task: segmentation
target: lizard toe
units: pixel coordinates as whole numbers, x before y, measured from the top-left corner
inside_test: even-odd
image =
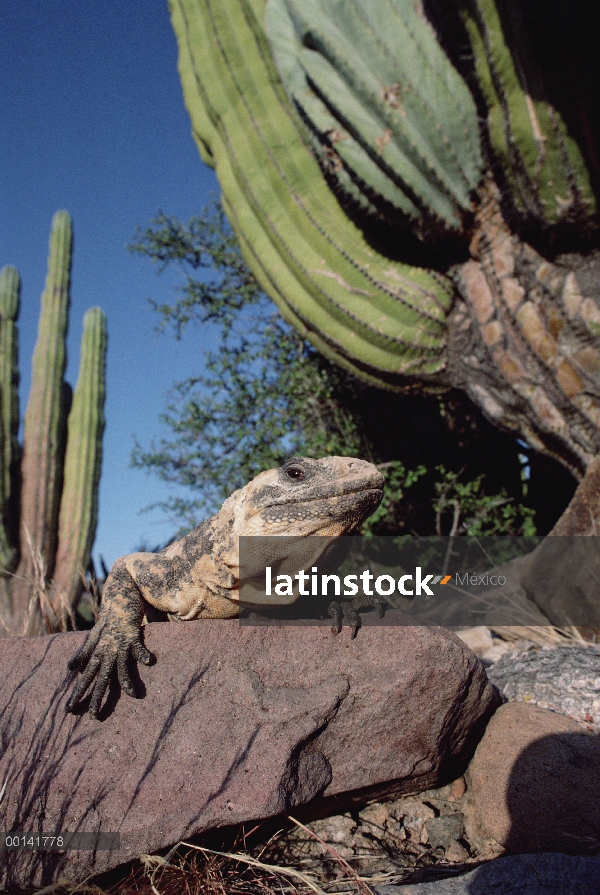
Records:
[[[101,656],[95,656],[91,661],[72,691],[72,694],[65,707],[65,712],[72,712],[82,696],[83,696],[89,685],[96,675],[101,665]]]
[[[130,697],[135,698],[136,694],[134,686],[131,679],[127,665],[127,653],[124,651],[119,651],[117,658],[117,671],[119,683],[123,691]]]
[[[111,675],[115,662],[115,657],[108,658],[104,657],[93,690],[88,713],[91,718],[97,720],[100,710],[103,697],[108,687]]]
[[[358,631],[361,626],[361,620],[360,615],[356,608],[350,604],[346,603],[342,603],[343,619],[343,623],[349,625],[351,630],[351,639],[356,638]]]
[[[328,607],[328,613],[333,622],[331,630],[334,635],[341,633],[342,628],[343,612],[341,604],[333,600]]]
[[[101,636],[101,626],[97,625],[93,630],[89,632],[83,645],[67,663],[70,671],[78,671],[86,666]]]

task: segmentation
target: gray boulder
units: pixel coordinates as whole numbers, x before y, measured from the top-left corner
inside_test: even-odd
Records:
[[[529,854],[514,856],[500,857],[461,876],[416,884],[376,886],[373,890],[378,895],[600,895],[600,858],[575,857],[562,854]]]
[[[504,655],[487,670],[488,677],[510,701],[524,701],[549,710],[560,712],[574,719],[591,732],[600,733],[600,646],[591,645],[583,646],[572,645],[556,648],[534,649]]]

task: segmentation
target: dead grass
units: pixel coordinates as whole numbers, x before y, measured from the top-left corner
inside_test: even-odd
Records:
[[[31,574],[26,577],[13,573],[7,578],[25,587],[29,593],[27,612],[18,625],[12,625],[0,616],[0,626],[5,634],[33,637],[42,634],[62,632],[76,629],[76,622],[73,608],[64,592],[48,580],[46,565],[40,550],[34,546],[30,534],[26,528],[25,535],[30,561]],[[95,622],[98,613],[99,599],[97,583],[80,572],[86,604],[91,607]]]
[[[530,642],[540,646],[581,645],[594,645],[585,641],[575,626],[564,627],[552,626],[496,626],[490,625],[490,630],[497,636],[507,642],[514,642],[522,640]]]
[[[373,890],[334,849],[307,827],[290,817],[291,821],[308,833],[328,849],[343,875],[326,884],[312,874],[295,868],[262,861],[260,856],[281,830],[273,836],[261,848],[249,850],[244,847],[246,837],[243,833],[236,849],[231,851],[220,850],[184,841],[179,842],[165,855],[141,855],[126,877],[111,885],[100,885],[91,877],[77,885],[62,879],[54,884],[32,891],[30,895],[374,895]],[[381,883],[393,880],[382,879]]]

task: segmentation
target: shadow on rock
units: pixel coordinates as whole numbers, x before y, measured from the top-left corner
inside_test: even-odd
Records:
[[[510,776],[506,797],[507,810],[510,818],[510,829],[503,843],[508,852],[559,852],[572,855],[594,855],[600,852],[600,737],[582,732],[550,734],[530,744],[518,758]]]

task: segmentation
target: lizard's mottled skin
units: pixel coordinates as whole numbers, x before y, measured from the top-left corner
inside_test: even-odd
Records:
[[[130,657],[148,666],[154,658],[142,643],[142,623],[149,605],[180,620],[200,618],[230,618],[239,615],[239,565],[238,540],[240,536],[320,536],[333,537],[355,533],[365,519],[374,512],[382,498],[383,478],[374,465],[354,458],[331,457],[322,459],[292,458],[280,468],[263,472],[227,499],[217,514],[159,553],[134,553],[117,560],[105,582],[99,619],[83,646],[69,662],[69,669],[83,671],[65,708],[71,712],[90,684],[94,682],[89,710],[91,717],[97,717],[115,665],[121,687],[129,696],[136,696],[128,668]],[[355,611],[331,604],[330,611],[338,632],[343,618],[353,625],[353,635],[359,622]]]

